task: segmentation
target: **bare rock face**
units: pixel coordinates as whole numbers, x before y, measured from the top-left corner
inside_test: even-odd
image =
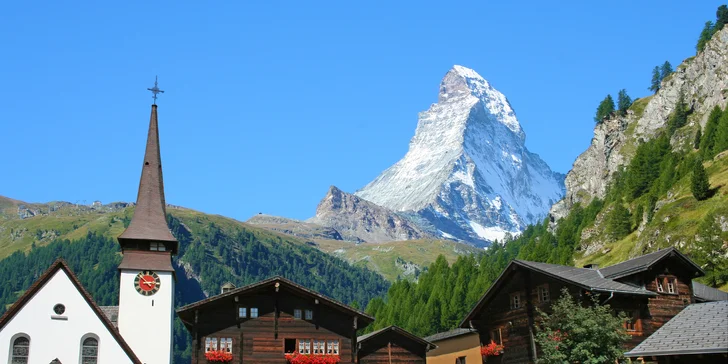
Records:
[[[302,221],[293,219],[263,214],[259,214],[250,218],[246,223],[264,228],[268,230],[274,231],[307,239],[316,239],[343,240],[342,236],[336,229]]]
[[[373,243],[418,239],[432,237],[428,233],[407,218],[392,211],[356,196],[342,191],[335,186],[331,186],[326,196],[322,199],[317,208],[316,215],[306,222],[329,227],[340,232],[344,240],[363,241]]]
[[[724,107],[728,101],[728,26],[715,34],[702,53],[683,62],[672,75],[663,80],[660,90],[650,98],[641,115],[637,115],[630,111],[626,116],[613,117],[596,126],[591,146],[575,160],[572,170],[566,175],[566,197],[552,206],[550,213],[552,221],[556,221],[568,214],[570,208],[576,203],[588,204],[594,197],[603,198],[613,174],[619,167],[628,163],[635,148],[623,148],[627,146],[635,146],[640,139],[649,140],[655,137],[658,131],[665,126],[669,117],[673,110],[681,92],[692,111],[691,121],[704,126],[712,109],[716,106]],[[678,147],[679,141],[673,140],[673,146]]]

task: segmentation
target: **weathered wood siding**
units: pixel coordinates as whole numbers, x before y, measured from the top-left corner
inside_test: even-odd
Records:
[[[205,338],[210,337],[218,338],[218,347],[220,338],[233,338],[233,364],[244,363],[279,364],[286,363],[284,349],[286,339],[339,340],[339,355],[342,363],[354,364],[355,358],[352,352],[354,332],[352,318],[339,311],[319,305],[286,292],[282,289],[279,293],[270,292],[240,297],[239,302],[235,302],[232,296],[229,301],[217,303],[200,312],[197,327],[197,337],[194,341],[192,364],[205,364]],[[259,317],[255,318],[238,319],[238,306],[247,307],[249,316],[251,307],[258,308]],[[294,319],[294,309],[301,309],[303,315],[306,310],[313,310],[313,320]],[[312,342],[310,351],[314,351]],[[296,342],[295,350],[299,350]],[[278,317],[276,321],[276,306]]]
[[[360,364],[402,364],[406,363],[417,364],[425,364],[426,360],[426,346],[390,331],[381,334],[371,338],[361,343],[361,347],[358,353]]]

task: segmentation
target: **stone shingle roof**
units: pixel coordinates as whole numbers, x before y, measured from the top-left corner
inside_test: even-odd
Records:
[[[118,327],[118,319],[119,307],[117,306],[102,306],[98,307],[100,308],[102,312],[108,319],[111,322],[114,327]]]
[[[683,259],[688,264],[693,266],[698,272],[703,273],[703,271],[689,259],[672,246],[661,250],[634,258],[614,265],[599,269],[600,273],[605,277],[614,279],[623,277],[649,269],[651,266],[664,258],[674,254]]]
[[[714,301],[728,301],[728,292],[724,292],[719,290],[702,284],[694,281],[692,282],[693,292],[693,296],[699,301],[707,302]]]
[[[462,328],[457,328],[452,330],[435,334],[424,338],[426,340],[430,342],[434,342],[443,340],[464,335],[472,333],[477,333],[477,331],[472,329]]]
[[[626,353],[626,357],[651,356],[684,355],[719,353],[728,353],[728,301],[713,302],[693,304],[688,306],[682,311],[631,351]]]
[[[567,266],[526,261],[516,260],[515,262],[520,265],[525,266],[555,278],[560,279],[593,291],[622,293],[640,295],[655,296],[656,294],[641,287],[637,287],[612,280],[613,279],[604,278],[598,270],[585,268],[579,268]]]

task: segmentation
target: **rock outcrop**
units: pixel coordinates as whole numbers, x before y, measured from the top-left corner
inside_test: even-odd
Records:
[[[393,241],[418,239],[432,237],[427,232],[412,222],[409,218],[402,216],[397,213],[356,196],[342,191],[335,186],[331,186],[327,194],[318,205],[315,216],[306,222],[329,227],[338,231],[342,236],[344,240],[361,241],[377,243]]]
[[[639,141],[652,139],[666,124],[681,93],[692,111],[689,121],[704,126],[711,110],[716,106],[725,107],[728,102],[728,26],[715,34],[703,52],[694,57],[688,58],[670,75],[662,82],[660,90],[653,96],[635,101],[635,105],[626,116],[609,118],[596,126],[591,144],[575,161],[572,170],[566,175],[566,197],[551,208],[551,219],[555,221],[567,215],[570,208],[576,203],[586,204],[595,197],[603,198],[613,174],[621,166],[629,162]],[[673,139],[673,144],[676,148],[680,144]]]

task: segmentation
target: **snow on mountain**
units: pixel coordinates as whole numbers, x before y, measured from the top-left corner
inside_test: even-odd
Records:
[[[443,237],[449,237],[483,244],[503,237],[508,233],[516,234],[529,223],[534,223],[545,217],[551,205],[564,196],[564,176],[551,170],[539,156],[529,152],[525,146],[525,135],[508,100],[475,71],[461,66],[454,66],[442,80],[437,102],[426,111],[419,114],[419,122],[406,155],[354,195],[392,210],[420,217]]]

